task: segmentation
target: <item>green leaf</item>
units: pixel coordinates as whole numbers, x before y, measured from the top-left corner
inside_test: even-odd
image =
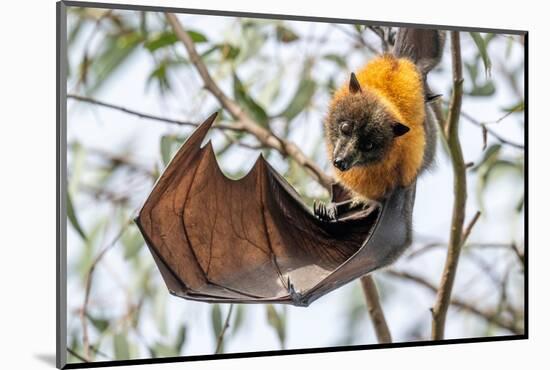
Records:
[[[211,315],[211,322],[213,331],[215,338],[218,338],[221,333],[222,327],[222,318],[221,309],[219,304],[215,304],[212,306]]]
[[[144,244],[143,238],[141,234],[136,227],[131,227],[122,234],[121,238],[121,242],[124,247],[124,259],[131,259],[135,257],[141,249]]]
[[[167,335],[168,331],[167,317],[166,312],[166,292],[163,290],[157,290],[155,295],[153,304],[154,316],[155,322],[159,331],[163,335]]]
[[[67,45],[72,46],[74,42],[78,37],[81,33],[82,27],[84,22],[83,18],[79,17],[78,19],[71,28],[68,34],[67,39]]]
[[[158,85],[160,93],[163,94],[171,90],[171,84],[168,75],[169,67],[181,64],[185,64],[188,62],[184,60],[172,60],[167,58],[159,62],[151,72],[148,77],[146,83],[146,88],[154,81],[156,81]]]
[[[73,227],[77,233],[81,236],[83,240],[87,239],[86,235],[81,226],[78,220],[73,204],[72,199],[69,193],[67,193],[67,215],[70,222]]]
[[[293,120],[296,116],[302,112],[309,104],[315,92],[316,88],[316,82],[308,78],[303,78],[300,82],[289,104],[283,111],[280,115],[284,117],[289,121]]]
[[[284,43],[290,43],[295,41],[299,39],[299,36],[291,29],[285,26],[281,25],[277,25],[276,28],[276,34],[277,40],[278,40]]]
[[[484,97],[493,95],[496,91],[494,84],[492,81],[488,81],[483,85],[479,85],[474,87],[469,93],[467,94],[471,96]]]
[[[477,32],[470,32],[470,35],[477,47],[484,64],[486,77],[491,75],[491,71],[492,63],[487,51],[488,44],[492,37],[488,37],[485,39]]]
[[[130,359],[129,347],[127,339],[126,334],[119,333],[114,336],[113,341],[115,359],[120,360],[125,360]]]
[[[323,59],[334,62],[336,65],[343,69],[345,69],[347,68],[347,64],[346,60],[343,56],[336,54],[330,53],[332,54],[327,54],[323,56]]]
[[[163,343],[156,343],[152,349],[151,348],[152,356],[153,357],[158,358],[179,356],[179,354],[174,347],[168,345]]]
[[[179,42],[179,39],[175,33],[171,31],[167,31],[160,33],[156,34],[144,43],[144,46],[148,51],[153,52],[159,49],[169,46],[173,45]],[[209,41],[202,33],[188,29],[187,33],[190,36],[194,43],[203,43]]]
[[[514,162],[509,160],[497,158],[491,161],[487,161],[487,163],[480,167],[478,171],[477,194],[478,201],[480,205],[482,213],[484,209],[483,195],[490,181],[497,173],[501,173],[505,171],[512,171],[516,172],[521,176],[523,176],[523,165],[518,162]]]
[[[187,32],[195,44],[196,43],[201,43],[208,42],[208,41],[207,37],[203,34],[197,31],[191,30],[187,30]]]
[[[181,146],[187,138],[187,136],[173,135],[163,135],[161,138],[160,145],[161,155],[162,161],[165,167],[166,167],[171,160],[175,153]]]
[[[108,35],[101,42],[102,48],[92,64],[92,68],[94,79],[92,83],[88,86],[87,95],[93,95],[113,74],[117,70],[128,60],[130,55],[136,50],[136,48],[143,40],[142,35],[138,32],[131,32],[115,35]]]
[[[476,171],[480,169],[480,167],[489,165],[495,162],[499,156],[502,146],[501,144],[494,144],[490,146],[484,151],[482,159],[478,162],[478,164],[471,168],[471,171]]]
[[[93,317],[91,314],[87,313],[86,315],[87,317],[95,328],[101,333],[103,333],[108,327],[110,322],[107,318]]]
[[[170,135],[165,135],[161,137],[160,144],[161,155],[162,161],[165,167],[167,166],[171,159],[171,150],[172,136]]]
[[[174,346],[175,349],[178,356],[180,354],[183,348],[183,346],[185,342],[187,334],[187,329],[185,325],[182,325],[179,330],[176,339]]]
[[[471,63],[465,62],[464,64],[465,66],[473,86],[476,86],[477,84],[478,70],[478,63]]]
[[[501,110],[507,113],[516,112],[523,112],[524,110],[524,102],[522,101],[519,102],[511,106],[505,107]]]
[[[241,328],[244,321],[244,312],[245,306],[240,304],[236,305],[236,312],[232,327],[232,335],[235,335],[237,331]]]
[[[238,77],[236,73],[233,73],[233,91],[235,99],[244,110],[249,115],[259,124],[263,127],[267,127],[268,123],[268,117],[265,111],[249,94],[246,87],[243,84]]]
[[[234,60],[240,53],[240,49],[231,44],[226,42],[227,43],[223,43],[217,44],[208,49],[200,55],[204,59],[216,51],[220,51],[223,60],[226,61]]]
[[[282,349],[284,349],[286,336],[286,319],[284,315],[278,313],[273,305],[269,304],[266,307],[267,320],[269,325],[276,331],[280,344]]]
[[[179,40],[177,36],[173,32],[169,31],[170,32],[164,32],[156,34],[147,40],[144,44],[144,46],[148,51],[153,52],[159,49],[175,44]]]

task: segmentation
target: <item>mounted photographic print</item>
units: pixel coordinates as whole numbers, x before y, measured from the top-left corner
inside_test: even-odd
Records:
[[[58,3],[58,251],[57,367],[70,368],[352,350],[470,342],[527,338],[526,296],[527,250],[527,127],[526,70],[527,31],[388,23],[383,20],[356,20],[198,10],[65,1]]]

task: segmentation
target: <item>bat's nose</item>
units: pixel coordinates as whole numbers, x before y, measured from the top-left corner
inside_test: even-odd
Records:
[[[342,158],[336,158],[335,160],[334,158],[333,164],[335,167],[342,171],[347,171],[345,170],[349,169],[349,162]]]

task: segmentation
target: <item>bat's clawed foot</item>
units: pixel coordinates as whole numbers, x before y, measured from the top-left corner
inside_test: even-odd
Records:
[[[328,204],[328,205],[318,201],[314,201],[313,206],[313,210],[315,215],[322,221],[328,222],[333,221],[338,221],[338,214],[336,206],[332,204]]]

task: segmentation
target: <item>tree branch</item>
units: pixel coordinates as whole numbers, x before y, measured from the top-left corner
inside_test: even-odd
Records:
[[[117,242],[122,236],[131,223],[133,218],[130,218],[122,227],[120,231],[110,243],[104,247],[94,259],[91,264],[86,275],[85,284],[85,292],[83,304],[81,311],[81,318],[83,342],[84,356],[88,362],[90,359],[90,347],[87,323],[89,301],[93,278],[93,274],[98,264],[106,254]]]
[[[196,127],[199,125],[196,123],[185,121],[162,117],[141,112],[130,109],[116,105],[104,102],[91,98],[73,94],[68,94],[66,98],[76,100],[123,112],[132,115],[136,116],[140,118],[148,119],[182,126],[187,126]],[[236,124],[232,125],[227,125],[217,124],[212,126],[213,128],[218,129],[229,130],[241,132],[245,131]]]
[[[499,122],[499,120],[492,122],[487,123],[483,123],[477,120],[469,114],[465,112],[460,112],[461,116],[471,123],[481,128],[498,141],[502,144],[510,146],[519,149],[523,150],[525,149],[524,145],[511,141],[503,137],[492,129],[486,126],[488,125],[486,124]]]
[[[464,245],[470,234],[473,228],[479,219],[481,215],[481,211],[477,211],[474,216],[465,229],[463,234],[462,237],[462,245]]]
[[[190,60],[200,75],[206,89],[211,92],[218,101],[236,120],[240,122],[243,130],[253,135],[264,145],[278,151],[284,156],[288,156],[304,167],[308,173],[312,176],[323,186],[328,189],[333,181],[331,177],[327,175],[293,143],[278,137],[270,131],[264,128],[252,119],[236,102],[231,99],[220,89],[211,76],[207,68],[197,52],[193,41],[174,14],[167,13],[166,17],[173,29],[178,39],[182,42],[186,49]]]
[[[450,151],[454,176],[454,201],[450,237],[447,255],[443,272],[434,307],[432,311],[433,315],[432,324],[432,339],[439,340],[444,338],[445,325],[447,312],[450,302],[462,244],[466,201],[467,197],[466,170],[459,137],[458,125],[460,116],[462,100],[462,86],[463,82],[462,71],[462,62],[460,44],[460,33],[456,31],[451,31],[451,47],[453,79],[453,91],[446,124],[447,132],[446,136]]]
[[[516,325],[512,320],[507,320],[498,315],[498,313],[493,311],[487,311],[477,308],[472,304],[457,298],[450,299],[450,304],[458,308],[466,311],[481,318],[490,323],[510,331],[515,334],[522,334],[523,330]],[[435,293],[437,293],[438,289],[435,285],[430,282],[423,277],[406,272],[398,271],[389,269],[383,272],[390,276],[404,279],[412,281],[430,290]]]
[[[224,324],[220,333],[217,339],[217,343],[215,352],[217,355],[221,351],[225,334],[229,326],[229,322],[232,314],[234,304],[230,304],[228,313],[227,314]]]
[[[379,343],[391,343],[392,341],[391,333],[387,324],[380,302],[378,291],[374,279],[371,275],[366,275],[360,279],[367,305],[370,317],[374,327],[377,338]]]
[[[69,354],[70,354],[81,361],[86,363],[90,362],[88,360],[79,354],[75,352],[75,351],[68,347],[66,349]]]

